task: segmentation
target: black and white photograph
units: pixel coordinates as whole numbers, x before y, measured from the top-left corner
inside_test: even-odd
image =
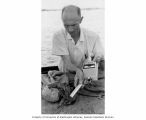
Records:
[[[105,114],[105,67],[104,46],[104,13],[105,9],[104,4],[104,0],[42,0],[41,17],[41,114],[101,114]]]
[[[106,119],[123,120],[146,120],[145,112],[146,100],[145,94],[146,76],[146,53],[145,55],[146,47],[146,20],[145,13],[146,9],[144,0],[71,0],[4,0],[0,2],[0,77],[0,114],[0,119],[3,120],[56,120],[77,120],[89,119],[93,120],[98,119],[102,120]]]

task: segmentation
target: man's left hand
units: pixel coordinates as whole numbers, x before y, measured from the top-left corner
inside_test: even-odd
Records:
[[[93,61],[97,63],[98,63],[104,58],[101,56],[95,56],[97,55],[93,56]]]

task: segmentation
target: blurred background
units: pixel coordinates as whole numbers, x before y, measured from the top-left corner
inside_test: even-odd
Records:
[[[79,6],[81,9],[81,13],[84,18],[81,24],[82,27],[86,28],[95,32],[99,35],[104,48],[104,45],[104,4],[104,0],[42,0],[41,19],[41,33],[42,31],[41,40],[41,67],[53,66],[57,66],[59,62],[59,57],[51,55],[52,43],[52,36],[54,33],[56,31],[63,27],[63,25],[61,19],[61,10],[64,6],[72,4],[75,5]]]

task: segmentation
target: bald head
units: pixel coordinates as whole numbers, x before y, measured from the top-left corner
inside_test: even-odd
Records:
[[[72,5],[67,5],[69,6],[65,6],[62,10],[62,20],[77,20],[81,18],[81,11],[79,7]]]

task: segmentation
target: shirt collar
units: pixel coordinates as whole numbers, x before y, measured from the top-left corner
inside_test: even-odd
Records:
[[[66,36],[68,40],[72,40],[72,39],[71,35],[67,32],[66,31]]]
[[[83,31],[80,27],[80,33],[81,31],[79,41],[84,41],[84,38]],[[69,33],[67,32],[66,31],[66,36],[68,40],[73,40],[73,39]]]

